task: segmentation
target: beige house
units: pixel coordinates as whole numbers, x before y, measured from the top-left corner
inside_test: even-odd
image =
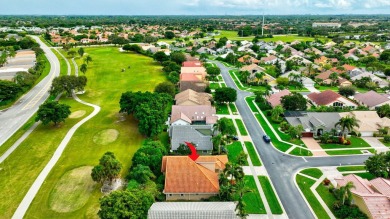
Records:
[[[376,111],[352,111],[350,112],[346,112],[340,113],[338,114],[342,117],[347,117],[345,116],[355,117],[358,121],[359,127],[354,127],[354,131],[361,134],[361,136],[366,137],[370,137],[374,135],[374,133],[378,132],[378,129],[386,129],[390,128],[390,119],[385,117],[384,118],[380,118],[377,113]]]
[[[348,182],[352,182],[354,186],[351,190],[352,196],[353,198],[352,203],[358,206],[360,210],[366,214],[369,218],[374,219],[386,219],[390,218],[390,181],[386,179],[382,178],[377,178],[369,181],[358,176],[354,174],[349,175],[345,176],[341,179],[335,179],[337,183],[337,187],[345,186]]]
[[[273,81],[276,79],[274,78],[268,74],[265,73],[265,69],[261,67],[256,64],[250,64],[252,65],[247,65],[242,67],[240,70],[243,71],[247,71],[251,74],[248,77],[248,81],[257,81],[256,74],[262,72],[265,74],[262,79],[262,81],[268,82]]]
[[[175,99],[176,105],[185,106],[207,105],[211,106],[211,104],[210,100],[212,99],[212,95],[207,93],[199,92],[189,89],[186,90],[175,95]]]
[[[199,200],[208,198],[219,194],[219,184],[218,175],[225,167],[225,165],[228,161],[227,155],[219,155],[215,156],[200,156],[194,161],[188,156],[163,156],[161,171],[165,174],[165,184],[163,193],[166,195],[166,201],[187,200]]]
[[[369,107],[370,110],[374,110],[378,107],[388,104],[390,104],[390,99],[388,94],[380,94],[374,91],[368,91],[370,92],[363,93],[359,93],[354,96],[354,99],[362,105]]]

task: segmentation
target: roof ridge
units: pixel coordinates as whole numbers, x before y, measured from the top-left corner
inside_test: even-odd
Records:
[[[195,164],[196,164],[198,168],[208,180],[209,183],[210,181],[210,183],[215,189],[219,190],[219,186],[218,177],[217,175],[217,185],[214,184],[212,179],[210,179],[209,175],[206,173],[204,172],[206,171],[210,172],[214,174],[216,174],[216,173],[201,165],[195,162]],[[215,162],[214,160],[214,164],[215,166]]]

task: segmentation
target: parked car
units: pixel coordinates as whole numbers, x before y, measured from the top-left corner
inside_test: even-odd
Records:
[[[238,136],[232,136],[232,139],[236,141],[239,140]]]
[[[266,143],[270,143],[271,141],[270,137],[267,135],[263,135],[263,139]]]

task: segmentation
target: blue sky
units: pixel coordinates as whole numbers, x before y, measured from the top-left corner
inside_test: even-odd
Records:
[[[51,15],[150,15],[222,15],[226,14],[231,15],[260,14],[279,14],[283,15],[288,14],[383,14],[390,14],[390,0],[143,0],[139,1],[135,0],[0,0],[0,14],[28,14]]]

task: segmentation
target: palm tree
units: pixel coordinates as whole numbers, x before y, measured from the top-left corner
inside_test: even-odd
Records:
[[[265,75],[265,73],[263,72],[258,72],[260,73],[256,73],[255,76],[257,80],[258,84],[260,84],[260,82],[263,78]]]
[[[280,105],[276,106],[276,107],[272,109],[271,114],[272,112],[271,116],[273,120],[278,121],[280,116],[280,115],[284,113],[284,110],[281,105]]]
[[[249,189],[248,189],[243,181],[236,183],[235,189],[236,195],[237,193],[239,197],[238,200],[237,205],[235,210],[238,211],[237,214],[238,217],[242,219],[245,219],[248,215],[245,209],[246,204],[243,201],[243,196],[247,193],[249,193],[253,191]]]
[[[340,187],[339,192],[339,199],[341,200],[341,204],[344,205],[346,200],[347,202],[348,200],[349,205],[350,204],[352,200],[352,196],[351,189],[355,187],[353,183],[354,182],[349,182],[344,186]]]
[[[87,70],[87,64],[82,64],[80,68],[80,71],[84,73],[82,74],[85,74]]]
[[[93,61],[92,58],[93,57],[90,57],[89,55],[84,58],[84,63],[88,64],[90,64],[88,63]]]
[[[234,182],[238,182],[239,181],[244,177],[244,173],[242,167],[236,164],[228,163],[226,163],[225,168],[223,172],[228,179],[230,176],[230,184],[234,184]]]
[[[332,87],[338,78],[338,74],[334,72],[329,75],[329,79],[333,80],[332,81]]]
[[[221,154],[221,148],[222,136],[223,135],[219,134],[213,137],[212,138],[212,142],[214,146],[214,147],[218,149],[218,154]]]
[[[348,116],[341,118],[335,125],[335,127],[340,126],[342,129],[343,134],[346,139],[347,136],[347,132],[346,134],[345,130],[348,130],[349,133],[354,127],[360,127],[358,123],[358,120],[353,116]]]

